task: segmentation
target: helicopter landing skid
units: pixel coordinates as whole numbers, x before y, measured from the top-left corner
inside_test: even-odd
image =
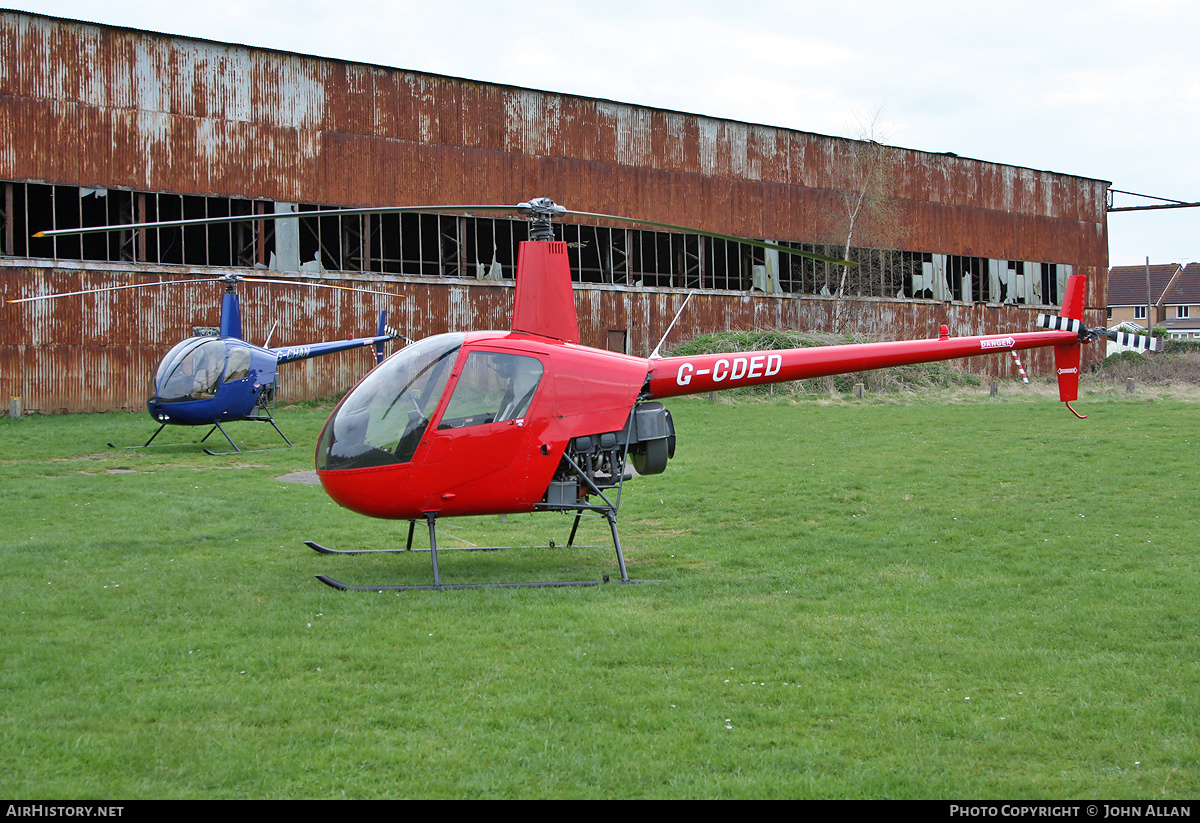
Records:
[[[609,575],[603,575],[603,580],[593,581],[529,582],[423,585],[381,586],[359,586],[343,583],[325,575],[315,575],[316,579],[338,590],[369,591],[448,590],[482,588],[552,587],[593,586],[603,585],[610,582]],[[650,582],[629,579],[620,582],[629,583]]]
[[[416,521],[410,521],[407,546],[403,549],[380,549],[340,550],[330,549],[312,541],[305,541],[306,545],[322,554],[353,555],[428,551],[431,555],[434,583],[430,585],[388,585],[358,586],[344,583],[326,575],[315,575],[316,579],[338,590],[369,591],[397,591],[484,588],[560,587],[601,585],[610,581],[609,575],[603,575],[601,580],[463,584],[441,584],[437,552],[449,550],[482,551],[495,551],[511,548],[544,548],[540,547],[453,547],[438,549],[436,537],[436,513],[426,513],[430,536],[430,549],[413,549],[412,544]],[[615,511],[606,510],[621,572],[620,583],[657,582],[632,580],[628,576],[616,528]],[[591,547],[573,546],[573,540],[583,511],[579,509],[566,547],[585,548]],[[552,540],[547,548],[557,548]]]
[[[117,447],[112,441],[106,444],[111,448],[134,449],[142,449],[150,447],[155,439],[168,424],[163,423],[159,427],[143,446],[135,446]],[[171,444],[161,443],[156,446],[180,446],[191,445],[191,443],[181,443]]]
[[[208,448],[202,449],[206,453],[213,456],[221,456],[254,451],[263,451],[267,449],[255,449],[241,450],[219,423],[215,421],[213,427],[199,442],[203,443],[215,431],[219,430],[233,448],[233,451],[221,452],[215,452]],[[289,447],[293,446],[292,442],[286,437],[269,414],[262,416],[253,416],[242,418],[249,421],[268,422],[276,431]]]
[[[568,548],[587,549],[599,548],[593,545],[577,545],[567,544],[561,546],[550,540],[547,545],[508,546],[463,546],[439,547],[438,552],[453,551],[473,551],[486,552],[493,551]],[[308,547],[321,554],[334,555],[402,554],[407,553],[431,553],[431,548],[380,549],[338,550],[323,546],[312,541],[304,541]]]

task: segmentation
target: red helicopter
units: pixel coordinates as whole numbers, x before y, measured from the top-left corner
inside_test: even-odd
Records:
[[[643,358],[580,346],[566,243],[554,240],[550,219],[568,214],[599,219],[666,225],[566,210],[545,198],[518,207],[534,221],[530,240],[520,243],[511,331],[443,334],[425,339],[394,354],[344,397],[325,425],[315,453],[318,474],[327,493],[342,506],[372,517],[410,520],[408,551],[417,520],[427,521],[433,562],[433,586],[350,586],[320,574],[319,579],[339,589],[388,590],[455,587],[440,584],[435,522],[444,517],[546,511],[575,512],[569,546],[584,512],[601,513],[609,522],[622,582],[629,582],[615,518],[629,461],[638,474],[660,474],[673,454],[676,436],[671,416],[660,399],[717,390],[1053,345],[1062,401],[1068,405],[1077,398],[1081,345],[1102,336],[1145,349],[1155,348],[1153,339],[1083,327],[1085,277],[1071,277],[1061,315],[1038,315],[1044,331],[951,338],[945,325],[936,339],[729,354]],[[309,542],[319,552],[353,554],[362,552],[336,552]],[[848,266],[847,261],[805,254]],[[495,585],[580,585],[585,583]]]
[[[413,207],[327,211],[323,215],[379,213],[385,211],[518,212],[532,219],[530,239],[520,243],[511,331],[456,332],[428,337],[391,355],[343,398],[325,424],[316,449],[316,471],[327,493],[342,506],[372,517],[410,521],[405,549],[333,550],[309,541],[309,547],[326,554],[411,552],[416,522],[427,522],[434,584],[423,586],[354,586],[320,574],[317,578],[335,588],[373,591],[508,586],[595,585],[609,580],[548,583],[441,584],[435,524],[439,519],[460,516],[557,511],[576,515],[567,546],[571,546],[584,514],[607,518],[622,582],[629,582],[616,519],[623,485],[633,474],[660,474],[674,453],[676,432],[662,399],[717,390],[1042,347],[1053,346],[1061,400],[1069,406],[1077,398],[1081,344],[1102,337],[1142,349],[1155,349],[1154,339],[1083,326],[1085,277],[1071,276],[1060,315],[1038,315],[1041,331],[951,338],[945,325],[934,339],[741,353],[642,358],[580,345],[566,242],[554,240],[552,219],[568,215],[688,231],[844,265],[853,263],[773,244],[650,221],[568,210],[545,197],[516,206]]]

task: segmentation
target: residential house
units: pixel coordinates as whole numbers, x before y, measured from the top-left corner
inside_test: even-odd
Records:
[[[1151,326],[1165,326],[1171,330],[1171,337],[1200,335],[1200,265],[1192,263],[1187,266],[1173,263],[1111,267],[1108,274],[1108,291],[1107,324],[1110,329],[1122,325],[1128,329],[1144,330]],[[1148,310],[1150,314],[1150,324],[1146,323]]]
[[[1172,339],[1200,339],[1200,263],[1188,263],[1173,279],[1172,284],[1162,298],[1162,304],[1166,311],[1165,324]]]

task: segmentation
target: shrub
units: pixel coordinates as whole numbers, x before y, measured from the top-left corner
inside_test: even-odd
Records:
[[[1120,352],[1108,357],[1094,369],[1097,380],[1122,383],[1131,378],[1136,382],[1149,385],[1170,385],[1174,383],[1200,385],[1200,341],[1176,341],[1168,341],[1163,351],[1145,354],[1133,351]]]

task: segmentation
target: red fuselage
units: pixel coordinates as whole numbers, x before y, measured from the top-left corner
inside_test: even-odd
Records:
[[[318,447],[318,473],[327,492],[341,505],[364,514],[382,518],[417,519],[429,512],[450,516],[533,511],[545,493],[571,437],[620,429],[625,423],[645,381],[648,360],[514,332],[482,332],[463,335],[438,398],[417,398],[426,422],[410,458],[403,462],[388,461],[390,438],[398,442],[401,434],[394,430],[378,438],[380,465],[334,467],[328,452],[339,447],[333,433],[360,391],[375,395],[374,407],[387,408],[397,393],[381,390],[384,375],[403,372],[406,360],[412,359],[413,347],[397,352],[345,397],[328,422]],[[470,418],[446,415],[472,358],[498,355],[532,359],[543,368],[530,402],[518,418],[486,413]],[[401,410],[407,415],[415,403],[404,399]],[[392,382],[396,390],[412,382],[404,378]]]

